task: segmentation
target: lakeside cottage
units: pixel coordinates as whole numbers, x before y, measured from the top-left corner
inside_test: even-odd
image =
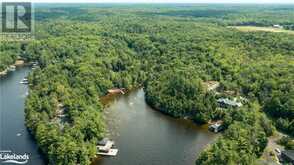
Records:
[[[272,26],[274,27],[272,28],[283,29],[283,26],[282,26],[278,24]]]
[[[236,99],[236,98],[233,100],[231,100],[227,98],[221,98],[216,101],[220,104],[221,107],[241,107],[242,105],[242,103],[241,102],[237,102]]]

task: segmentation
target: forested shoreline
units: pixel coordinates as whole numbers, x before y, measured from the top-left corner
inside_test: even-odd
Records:
[[[40,67],[29,74],[30,92],[26,102],[26,125],[34,136],[40,148],[48,160],[49,164],[89,164],[96,154],[96,142],[104,136],[105,128],[101,114],[103,107],[98,98],[105,95],[110,88],[123,88],[130,89],[143,84],[147,103],[158,110],[175,117],[187,117],[199,124],[215,120],[223,120],[226,130],[223,136],[201,153],[195,164],[254,164],[261,155],[267,143],[267,138],[273,134],[274,130],[273,126],[287,134],[292,138],[294,130],[294,36],[283,33],[257,32],[243,32],[226,27],[230,25],[244,25],[269,26],[280,24],[289,27],[294,25],[294,6],[256,6],[221,6],[217,5],[207,6],[161,6],[157,7],[140,5],[127,8],[119,6],[61,6],[45,7],[41,5],[36,8],[36,39],[27,43],[18,43],[4,42],[1,46],[1,57],[0,70],[10,65],[18,56],[29,61],[38,61]],[[207,91],[202,84],[207,81],[220,81],[218,92],[234,91],[235,95],[247,98],[249,102],[239,109],[218,109],[216,101],[219,97],[234,97],[224,94],[218,97],[213,91]],[[248,13],[241,19],[243,13]],[[283,20],[276,16],[281,15]]]

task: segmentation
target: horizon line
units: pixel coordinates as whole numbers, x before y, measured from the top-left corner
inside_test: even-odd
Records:
[[[187,3],[183,2],[54,2],[50,1],[52,2],[33,2],[31,3],[38,4],[233,4],[248,5],[252,4],[253,6],[254,4],[263,5],[261,4],[268,5],[274,4],[277,5],[294,5],[294,1],[293,3],[274,2],[264,3],[266,2],[253,2],[255,3],[249,2],[251,3],[243,2],[224,2],[220,3],[214,2],[191,2]],[[23,3],[23,0],[22,1]]]
[[[36,3],[92,3],[109,4],[294,4],[294,2],[94,2],[90,1],[76,2],[75,1],[69,2],[64,2],[60,1],[56,2],[48,1],[49,2],[43,1],[44,2],[36,1],[31,1],[29,2]],[[22,2],[25,0],[21,0]],[[16,2],[18,1],[13,1]]]
[[[186,2],[180,1],[170,2],[165,2],[159,1],[161,2],[152,1],[146,2],[142,1],[134,2],[125,2],[127,1],[121,2],[117,1],[103,2],[99,1],[95,2],[95,0],[76,1],[75,0],[71,1],[63,0],[58,1],[52,0],[54,1],[46,0],[6,0],[2,0],[2,2],[0,3],[7,2],[30,2],[36,4],[242,4],[240,5],[244,4],[248,5],[249,4],[266,4],[264,5],[273,4],[290,5],[294,5],[294,1],[290,2]]]

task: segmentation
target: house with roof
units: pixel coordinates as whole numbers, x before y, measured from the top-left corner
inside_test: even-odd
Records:
[[[274,27],[272,28],[283,29],[283,26],[279,25],[280,24],[276,24],[272,26]]]
[[[232,100],[228,98],[219,98],[217,101],[221,107],[227,108],[230,107],[234,107],[238,108],[242,106],[242,103],[241,102],[237,102],[237,99]]]

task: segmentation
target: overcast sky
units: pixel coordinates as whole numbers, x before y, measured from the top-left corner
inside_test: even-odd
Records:
[[[47,2],[58,3],[64,3],[68,2],[69,3],[80,3],[84,2],[99,3],[289,3],[294,4],[294,0],[25,0],[26,1],[40,2],[44,2],[49,3]],[[10,1],[20,1],[18,0],[0,0],[1,1],[9,2]],[[24,0],[20,0],[23,1],[24,1]]]

